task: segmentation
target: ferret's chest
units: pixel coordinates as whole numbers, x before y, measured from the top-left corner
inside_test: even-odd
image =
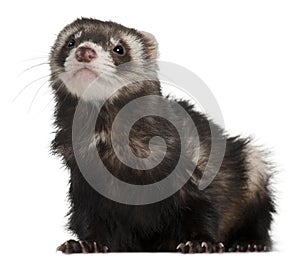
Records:
[[[104,130],[100,130],[100,131],[95,132],[95,134],[90,137],[92,138],[89,138],[89,148],[96,147],[96,148],[100,146],[101,145],[111,145],[111,134],[108,132]]]
[[[148,134],[143,130],[138,130],[134,129],[127,135],[118,136],[122,133],[122,130],[116,131],[117,135],[113,138],[110,130],[104,129],[96,131],[88,140],[89,142],[88,150],[92,150],[96,148],[98,151],[100,156],[105,159],[108,158],[112,158],[116,155],[116,151],[121,155],[124,153],[128,153],[128,151],[132,152],[136,157],[141,158],[146,158],[150,153],[149,144],[150,138],[151,140],[152,135]]]

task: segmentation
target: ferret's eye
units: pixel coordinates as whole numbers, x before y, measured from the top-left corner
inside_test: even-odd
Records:
[[[70,48],[74,46],[75,44],[75,39],[71,39],[67,44],[67,47]]]
[[[126,55],[125,54],[125,50],[123,46],[119,44],[117,45],[113,48],[113,52],[120,56]]]

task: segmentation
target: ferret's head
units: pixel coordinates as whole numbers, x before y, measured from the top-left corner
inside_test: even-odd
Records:
[[[59,34],[52,48],[50,56],[50,63],[52,76],[51,79],[54,87],[64,89],[68,92],[80,98],[88,87],[96,81],[99,83],[97,93],[97,97],[101,99],[107,99],[111,93],[113,84],[120,76],[124,76],[124,72],[118,72],[123,65],[128,65],[128,62],[135,62],[140,65],[148,61],[152,61],[156,59],[158,54],[156,40],[151,34],[133,29],[127,28],[119,24],[112,22],[104,22],[93,19],[82,18],[75,21],[64,28]]]

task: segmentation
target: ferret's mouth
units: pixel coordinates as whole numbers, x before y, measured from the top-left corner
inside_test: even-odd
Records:
[[[86,81],[92,81],[96,79],[97,77],[98,79],[98,74],[96,72],[89,68],[85,67],[79,69],[74,72],[74,77],[76,77]]]

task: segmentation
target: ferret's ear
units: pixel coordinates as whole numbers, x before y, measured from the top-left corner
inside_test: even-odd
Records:
[[[143,40],[144,43],[147,48],[148,56],[147,54],[147,59],[157,59],[159,54],[158,53],[158,43],[155,38],[152,34],[144,31],[138,31],[141,33]]]

